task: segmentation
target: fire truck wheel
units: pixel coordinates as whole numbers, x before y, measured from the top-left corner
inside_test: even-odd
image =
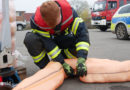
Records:
[[[125,40],[129,38],[129,36],[127,32],[126,26],[124,24],[121,24],[117,25],[116,29],[116,33],[117,39],[121,40]]]
[[[99,27],[100,31],[107,31],[107,27],[106,26],[103,26]]]

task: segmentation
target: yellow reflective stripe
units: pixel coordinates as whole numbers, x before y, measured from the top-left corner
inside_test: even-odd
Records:
[[[69,34],[68,29],[68,27],[65,31],[65,35]]]
[[[126,17],[130,16],[130,13],[126,13],[128,14],[118,14],[113,16],[113,18],[120,17]]]
[[[73,58],[77,58],[75,56],[70,53],[68,49],[65,49],[64,52],[67,57],[67,58],[72,59]]]
[[[76,51],[83,50],[89,51],[88,50],[90,49],[85,47],[84,47],[80,47],[76,49]]]
[[[35,63],[37,63],[41,61],[45,56],[46,54],[45,50],[43,51],[37,56],[32,56],[33,59]]]
[[[35,34],[36,32],[45,37],[50,38],[50,33],[48,32],[40,31],[36,29],[32,29]]]
[[[76,45],[76,47],[82,44],[84,44],[88,46],[90,46],[89,43],[85,42],[81,41],[83,42],[78,42]]]
[[[89,49],[89,45],[90,47],[89,43],[85,42],[80,42],[76,44],[76,51],[83,50],[84,50],[88,51]]]
[[[130,28],[130,25],[127,25],[128,28]]]
[[[57,57],[60,53],[61,51],[58,47],[57,45],[53,50],[48,53],[48,56],[49,54],[52,59],[53,59]]]
[[[79,23],[83,22],[83,19],[78,17],[79,18],[76,18],[73,24],[71,32],[72,31],[74,34],[75,36],[79,25]]]
[[[114,31],[115,29],[116,24],[111,23],[111,31]]]

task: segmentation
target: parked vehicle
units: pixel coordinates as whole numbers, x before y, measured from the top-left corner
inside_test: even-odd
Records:
[[[22,22],[24,21],[16,21],[17,27],[17,31],[22,31],[26,26],[26,21]]]
[[[110,29],[111,21],[112,17],[118,9],[120,7],[128,3],[130,3],[130,0],[97,0],[94,5],[92,10],[91,15],[92,17],[91,24],[95,26],[102,31],[106,31],[109,27]]]
[[[111,31],[116,34],[117,38],[121,40],[126,39],[128,39],[130,35],[130,4],[126,4],[128,5],[125,5],[119,8],[119,9],[115,14],[112,19],[111,27]]]

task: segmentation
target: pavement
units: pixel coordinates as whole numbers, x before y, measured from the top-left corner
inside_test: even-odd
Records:
[[[106,31],[107,32],[102,32],[97,29],[89,29],[89,33],[90,37],[91,45],[89,52],[88,58],[94,58],[109,59],[122,61],[126,60],[130,60],[130,39],[128,40],[119,40],[117,39],[115,34],[111,33],[110,30]],[[101,83],[103,84],[96,83],[90,84],[82,83],[79,79],[75,77],[76,78],[70,78],[65,80],[64,83],[56,90],[130,90],[130,82],[116,83]],[[17,50],[22,54],[22,58],[19,58],[19,60],[21,60],[23,62],[27,69],[27,75],[28,77],[36,73],[39,69],[33,62],[32,58],[29,55],[26,48],[25,47],[23,43],[23,40],[25,36],[26,32],[30,31],[31,30],[27,30],[25,31],[17,31],[16,34],[16,50]]]

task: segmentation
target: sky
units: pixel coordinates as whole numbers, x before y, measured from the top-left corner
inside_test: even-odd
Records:
[[[15,4],[16,11],[26,11],[27,13],[31,13],[35,12],[37,6],[41,5],[42,1],[43,2],[47,0],[14,0],[14,4]],[[92,6],[95,0],[87,0],[89,5]]]

